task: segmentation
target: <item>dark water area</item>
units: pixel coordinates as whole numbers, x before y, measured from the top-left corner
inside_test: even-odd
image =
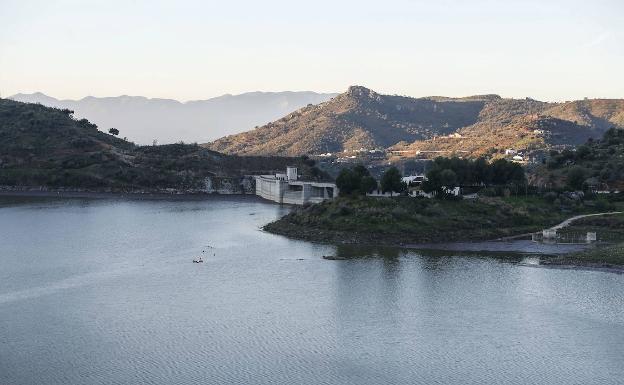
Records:
[[[416,250],[318,245],[261,232],[260,226],[285,214],[289,209],[251,198],[233,197],[186,200],[69,199],[0,197],[0,384],[484,384],[622,384],[624,374],[624,275],[593,271],[534,268],[518,264],[518,257],[494,258],[448,250],[442,254],[427,254]],[[352,259],[332,261],[322,259],[323,255],[347,256]],[[191,263],[204,250],[204,264]]]
[[[565,254],[583,250],[592,246],[588,243],[552,243],[534,242],[529,239],[517,239],[519,240],[499,241],[461,242],[453,242],[442,244],[425,244],[413,245],[412,248],[425,251],[429,250],[433,250],[455,252],[478,252],[495,254],[500,253],[505,257],[505,253],[510,251],[519,254],[531,255],[533,254],[540,255]]]

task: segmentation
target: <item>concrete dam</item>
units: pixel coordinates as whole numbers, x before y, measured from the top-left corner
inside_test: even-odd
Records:
[[[255,176],[256,188],[256,195],[268,200],[283,204],[291,204],[302,205],[306,203],[318,203],[338,196],[338,189],[334,183],[307,181],[299,180],[298,171],[296,167],[287,167],[286,174],[278,173],[274,175],[265,175]]]

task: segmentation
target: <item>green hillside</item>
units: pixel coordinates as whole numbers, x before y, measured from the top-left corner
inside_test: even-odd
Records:
[[[610,128],[600,140],[590,140],[585,144],[577,147],[575,151],[567,150],[559,152],[553,151],[543,167],[535,173],[535,184],[555,187],[576,189],[613,190],[624,190],[624,129]]]

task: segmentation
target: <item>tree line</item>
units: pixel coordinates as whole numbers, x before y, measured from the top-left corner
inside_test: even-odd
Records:
[[[485,158],[479,158],[475,160],[458,158],[456,157],[450,158],[438,157],[432,163],[431,167],[426,174],[426,179],[423,183],[422,187],[425,192],[436,192],[444,195],[447,191],[456,187],[469,187],[518,186],[526,184],[525,170],[522,166],[516,163],[501,159],[496,160],[490,163]]]
[[[379,183],[370,173],[368,169],[360,164],[350,168],[343,168],[336,179],[336,185],[340,191],[340,195],[365,195],[379,188],[384,192],[395,192],[399,193],[405,191],[407,186],[403,183],[401,174],[396,167],[392,167],[385,171]]]
[[[441,197],[445,196],[448,192],[456,187],[475,187],[480,188],[498,186],[513,186],[517,187],[526,184],[525,169],[519,164],[500,159],[490,163],[483,158],[473,160],[467,159],[439,157],[432,161],[422,186],[424,192],[434,192]],[[406,191],[408,186],[402,180],[402,175],[396,167],[391,167],[385,171],[379,182],[372,176],[367,168],[361,164],[350,168],[343,168],[336,179],[336,183],[341,195],[365,195],[378,188],[384,193],[391,192],[402,193]]]

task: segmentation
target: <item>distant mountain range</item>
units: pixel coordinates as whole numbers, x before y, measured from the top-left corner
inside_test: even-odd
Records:
[[[60,100],[41,93],[12,95],[9,99],[29,103],[38,103],[46,106],[74,110],[76,118],[85,118],[94,123],[104,132],[113,127],[120,130],[120,137],[125,137],[140,144],[151,144],[155,138],[161,144],[183,141],[189,143],[210,141],[220,137],[245,131],[274,120],[309,104],[317,104],[328,100],[337,94],[326,94],[304,91],[306,92],[253,92],[236,95],[224,95],[219,97],[182,103],[176,100],[149,98],[138,96],[96,97],[89,96],[79,100]]]
[[[473,156],[492,154],[505,148],[532,149],[546,148],[553,145],[575,145],[583,143],[590,137],[599,138],[609,127],[624,128],[624,99],[597,99],[558,103],[543,102],[531,99],[508,99],[495,95],[480,95],[461,98],[435,97],[414,98],[402,96],[381,95],[362,86],[352,86],[346,92],[320,104],[304,107],[278,120],[250,131],[222,138],[206,145],[210,149],[225,153],[248,155],[294,155],[332,153],[348,150],[388,148],[410,152],[426,151]]]

